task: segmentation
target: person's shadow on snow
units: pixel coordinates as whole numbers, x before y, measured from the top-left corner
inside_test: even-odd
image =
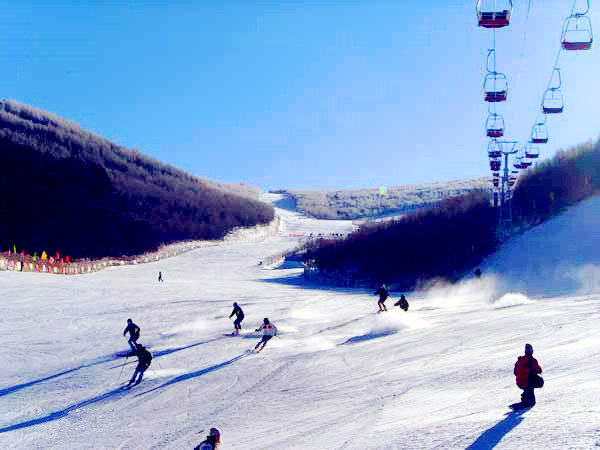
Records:
[[[485,431],[478,437],[476,441],[466,448],[466,450],[476,450],[493,449],[500,441],[503,437],[511,431],[523,421],[522,414],[530,409],[528,408],[510,412],[506,417],[495,425]]]

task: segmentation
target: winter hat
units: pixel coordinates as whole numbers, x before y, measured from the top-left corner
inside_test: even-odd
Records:
[[[264,324],[269,324],[269,319],[268,318],[264,318]]]
[[[130,319],[129,317],[127,320],[127,323],[131,323],[132,321],[131,317]]]
[[[216,437],[215,441],[218,442],[220,441],[220,434],[219,430],[215,428],[211,428],[209,432],[209,436],[214,436]]]
[[[526,344],[525,347],[525,354],[533,354],[533,349],[531,344]]]
[[[235,307],[237,307],[238,306],[236,302],[234,302],[233,305]]]

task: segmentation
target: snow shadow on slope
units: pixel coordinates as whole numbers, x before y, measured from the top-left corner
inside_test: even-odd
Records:
[[[173,384],[193,378],[199,377],[208,373],[216,371],[234,363],[242,359],[251,353],[245,352],[229,360],[219,364],[212,366],[193,372],[181,375],[174,378],[165,383],[154,388],[139,394],[135,397],[147,394],[154,391],[161,389]]]
[[[384,313],[376,313],[373,324],[369,331],[364,334],[355,336],[348,339],[340,345],[356,343],[388,336],[397,333],[402,330],[409,329],[423,328],[429,326],[427,322],[422,319],[399,310],[394,309]]]
[[[0,433],[3,433],[44,423],[60,419],[67,416],[69,412],[97,403],[110,398],[123,396],[129,392],[121,387],[120,387],[97,396],[74,404],[61,410],[49,413],[47,416],[22,422],[6,427],[0,429]]]
[[[35,380],[6,388],[0,390],[0,397],[1,397],[37,384],[60,377],[79,370],[90,367],[107,362],[112,361],[113,359],[112,354],[108,356],[100,357],[93,361],[64,371]]]
[[[522,414],[528,410],[523,408],[523,410],[513,411],[510,413],[502,420],[492,427],[482,433],[473,444],[469,445],[465,450],[486,450],[494,448],[499,443],[503,437],[511,431],[523,421]]]

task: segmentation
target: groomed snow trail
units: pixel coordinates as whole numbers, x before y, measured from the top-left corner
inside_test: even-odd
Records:
[[[597,197],[513,241],[482,265],[484,277],[406,295],[411,305],[407,314],[396,308],[385,314],[376,314],[376,299],[370,291],[325,288],[303,282],[301,269],[271,269],[257,264],[265,257],[295,246],[301,234],[351,232],[351,222],[310,220],[292,211],[278,210],[282,221],[279,234],[256,242],[244,240],[201,249],[161,262],[110,269],[82,277],[0,272],[0,361],[0,448],[72,448],[169,449],[194,448],[213,425],[222,430],[222,449],[318,449],[592,448],[600,444],[600,357],[600,300],[594,279],[600,258],[586,249],[600,247],[598,234],[581,224],[600,219],[600,201]],[[535,393],[539,403],[531,410],[514,415],[506,407],[520,397],[511,371],[526,342],[530,342],[544,371],[545,387]],[[151,349],[155,357],[141,384],[126,392],[119,389],[132,375],[136,361],[111,358],[114,352],[128,349],[122,333],[130,316],[142,329],[140,341]],[[543,261],[555,262],[564,251],[573,285],[562,288],[537,282],[536,274],[553,272]],[[258,342],[254,329],[267,316],[281,331],[259,355],[247,352]],[[229,315],[236,300],[246,312],[242,337],[222,336],[233,329]],[[565,250],[566,241],[576,236],[580,253]],[[281,196],[266,194],[267,201],[279,201]],[[394,291],[388,309],[401,293]],[[525,252],[529,244],[538,257]],[[156,282],[161,270],[165,283]]]

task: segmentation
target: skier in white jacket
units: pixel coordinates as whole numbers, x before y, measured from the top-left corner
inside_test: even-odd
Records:
[[[263,336],[260,342],[255,346],[254,350],[260,351],[264,348],[266,344],[271,338],[277,334],[277,328],[270,322],[268,318],[264,318],[263,324],[255,331],[263,331]]]

